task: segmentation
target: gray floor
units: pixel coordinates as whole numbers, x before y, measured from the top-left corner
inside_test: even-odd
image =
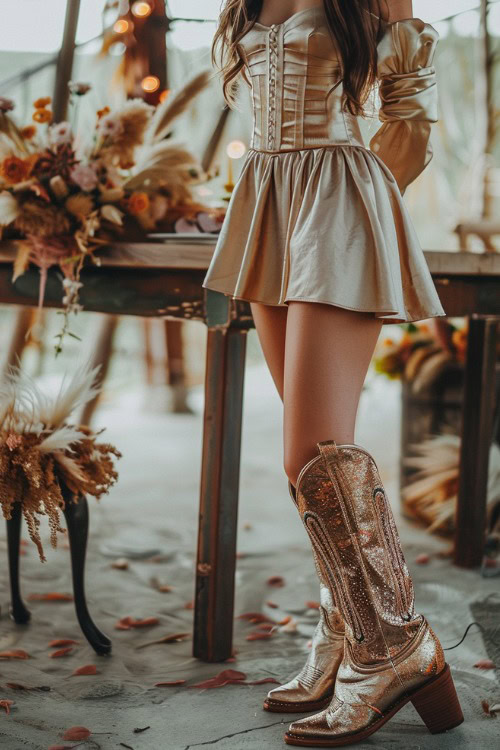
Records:
[[[62,731],[77,724],[88,727],[94,733],[84,748],[151,750],[187,750],[198,746],[223,750],[270,750],[284,747],[282,736],[290,718],[262,712],[261,703],[269,686],[231,685],[211,691],[188,687],[229,667],[247,673],[249,681],[272,677],[281,681],[294,674],[303,662],[316,614],[306,610],[305,601],[318,598],[308,541],[289,498],[281,463],[281,406],[264,366],[252,365],[247,368],[245,404],[236,614],[261,610],[276,619],[290,613],[297,622],[297,633],[279,632],[268,641],[246,641],[251,625],[235,619],[235,663],[209,666],[191,658],[191,641],[137,648],[162,636],[192,630],[192,611],[185,606],[193,597],[193,564],[196,541],[197,502],[201,441],[202,389],[194,389],[190,398],[195,413],[184,417],[163,412],[161,389],[111,388],[97,420],[108,427],[106,435],[123,451],[120,484],[98,505],[91,499],[92,531],[88,569],[89,600],[95,620],[114,639],[113,657],[99,659],[81,639],[71,603],[31,603],[33,623],[24,628],[14,626],[7,617],[8,593],[5,569],[0,584],[0,650],[24,648],[32,657],[24,661],[3,661],[0,665],[0,699],[15,700],[10,716],[0,714],[0,744],[5,750],[42,749],[61,743]],[[480,702],[500,703],[498,670],[481,671],[472,667],[479,658],[491,657],[480,629],[473,627],[462,645],[447,652],[467,721],[448,735],[430,736],[410,704],[361,747],[450,748],[498,748],[500,718],[486,717]],[[499,599],[499,579],[482,579],[478,572],[459,570],[439,554],[450,545],[399,519],[399,526],[407,560],[416,584],[417,609],[426,615],[445,647],[458,643],[467,625],[475,619],[470,606]],[[397,493],[398,421],[398,384],[370,376],[360,407],[357,441],[373,452],[397,513],[399,509]],[[63,542],[42,566],[31,547],[22,559],[24,594],[71,590],[67,550]],[[161,623],[147,630],[115,631],[116,620],[129,615],[139,618],[156,615]],[[76,638],[80,644],[66,658],[50,659],[49,641],[55,638]],[[487,606],[481,609],[482,624],[498,642],[497,624]],[[95,663],[97,676],[70,676],[75,668]],[[185,679],[186,686],[155,689],[156,682]],[[271,575],[284,576],[286,586],[272,589],[266,582]],[[128,571],[110,568],[115,557],[128,557]],[[6,682],[16,682],[32,688],[49,687],[50,691],[8,689]],[[432,557],[427,565],[416,564],[415,557],[424,550]],[[154,580],[174,587],[170,593],[158,593]],[[268,609],[269,599],[278,604],[278,609]]]

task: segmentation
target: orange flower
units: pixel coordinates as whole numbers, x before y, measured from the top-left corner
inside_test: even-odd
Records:
[[[7,183],[14,184],[19,183],[28,178],[33,166],[30,160],[24,160],[15,156],[11,156],[4,159],[0,167],[0,172]]]
[[[30,125],[25,127],[21,129],[21,133],[22,137],[26,140],[31,140],[35,135],[37,131],[35,126]]]
[[[107,106],[105,106],[105,107],[97,111],[97,116],[99,120],[106,115],[110,113],[111,109]]]
[[[47,107],[51,102],[51,97],[41,97],[34,101],[33,105],[35,109],[43,109]]]
[[[143,192],[134,192],[130,197],[128,203],[128,208],[129,212],[133,215],[138,215],[145,212],[149,208],[150,202],[149,198],[147,194]]]
[[[39,123],[49,123],[52,119],[52,112],[44,108],[39,108],[35,110],[33,116],[33,120]]]

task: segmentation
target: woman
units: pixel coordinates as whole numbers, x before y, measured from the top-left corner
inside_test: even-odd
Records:
[[[353,443],[356,412],[363,382],[382,324],[416,320],[445,315],[401,195],[431,159],[429,132],[437,111],[435,73],[432,62],[438,35],[432,26],[412,17],[411,0],[237,0],[225,0],[211,52],[220,50],[224,96],[234,106],[233,83],[241,77],[250,85],[254,117],[252,138],[203,286],[250,302],[259,340],[284,407],[284,461],[290,491],[311,540],[321,589],[320,617],[307,663],[294,680],[270,692],[263,707],[276,712],[322,711],[292,724],[284,738],[289,745],[336,746],[357,742],[375,731],[410,699],[431,732],[445,731],[464,721],[442,646],[423,615],[414,612],[413,587],[392,515],[372,456]],[[357,123],[375,82],[380,82],[381,126],[366,149]]]

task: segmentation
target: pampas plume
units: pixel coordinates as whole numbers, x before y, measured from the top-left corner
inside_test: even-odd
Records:
[[[145,140],[146,143],[154,143],[163,139],[167,134],[173,121],[185,111],[191,102],[208,84],[213,77],[213,73],[209,68],[196,75],[185,84],[182,88],[177,91],[172,92],[162,104],[158,106],[151,120]]]
[[[425,522],[429,534],[438,530],[449,533],[453,531],[458,488],[460,453],[460,437],[453,435],[438,435],[410,447],[417,455],[405,458],[404,465],[418,469],[410,481],[401,491],[404,506],[409,513]],[[500,500],[500,446],[493,444],[490,450],[487,501],[489,507]]]
[[[144,155],[143,161],[138,164],[134,175],[129,178],[125,184],[128,190],[138,190],[145,188],[152,190],[162,185],[166,185],[170,193],[178,183],[186,185],[195,181],[191,175],[191,171],[202,175],[202,170],[195,157],[183,147],[174,145],[167,142],[154,144]]]

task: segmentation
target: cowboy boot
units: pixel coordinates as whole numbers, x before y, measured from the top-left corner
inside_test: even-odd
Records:
[[[432,734],[445,731],[462,724],[463,716],[449,668],[439,641],[423,615],[415,613],[413,584],[404,558],[393,516],[373,458],[360,447],[353,445],[336,445],[334,441],[322,441],[317,444],[319,455],[303,467],[297,482],[297,503],[303,520],[322,566],[327,573],[329,587],[339,605],[345,624],[345,653],[336,677],[334,695],[329,707],[319,713],[291,724],[284,740],[291,745],[333,747],[359,742],[376,731],[410,700]]]
[[[312,637],[311,650],[305,665],[297,676],[287,683],[269,692],[263,706],[265,710],[278,713],[288,713],[314,711],[319,710],[329,704],[333,694],[336,675],[344,652],[344,624],[339,610],[336,606],[320,563],[313,548],[313,553],[316,570],[320,583],[320,618]],[[297,505],[295,489],[289,481],[288,486],[293,501]]]

